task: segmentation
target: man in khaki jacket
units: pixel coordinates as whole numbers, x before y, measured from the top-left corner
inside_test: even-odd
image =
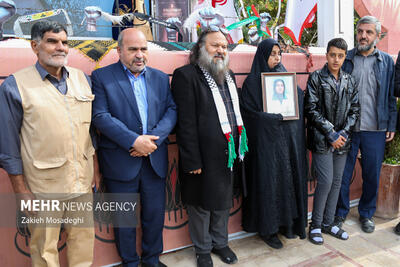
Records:
[[[64,26],[56,22],[41,20],[33,25],[31,32],[31,46],[38,59],[36,64],[15,73],[7,78],[0,87],[0,124],[2,128],[0,132],[0,166],[7,171],[15,193],[23,195],[23,199],[27,200],[42,197],[46,198],[49,194],[56,195],[61,203],[74,201],[84,196],[91,196],[92,184],[98,186],[99,176],[96,158],[89,130],[91,119],[91,103],[95,97],[91,91],[89,79],[82,71],[65,66],[68,53],[67,32]],[[57,247],[61,223],[28,225],[31,234],[30,251],[33,266],[59,266]],[[86,213],[86,226],[80,227],[64,224],[67,235],[68,250],[67,254],[69,266],[90,266],[93,259],[94,236],[93,218],[91,213]],[[72,211],[62,211],[51,213],[52,218],[60,219],[77,216]],[[38,218],[47,216],[42,209],[36,212],[28,211],[27,214]]]

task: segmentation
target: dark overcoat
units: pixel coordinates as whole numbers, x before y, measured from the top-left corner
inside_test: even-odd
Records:
[[[177,136],[177,143],[179,147],[179,177],[182,187],[182,198],[185,204],[200,206],[207,210],[221,210],[231,208],[232,202],[233,180],[230,169],[227,168],[228,158],[228,143],[222,131],[212,94],[208,84],[200,68],[196,65],[189,64],[175,70],[173,75],[171,88],[173,96],[177,106],[178,114],[178,121],[176,130]],[[202,168],[202,173],[198,175],[189,173],[190,171]]]

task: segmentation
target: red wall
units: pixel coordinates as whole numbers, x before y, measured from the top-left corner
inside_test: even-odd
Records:
[[[177,176],[177,170],[178,154],[176,145],[172,144],[169,148],[170,174],[167,179],[167,206],[165,215],[164,242],[164,251],[170,250],[191,244],[188,232],[187,215],[177,192],[179,188],[179,180]],[[26,238],[14,228],[0,228],[0,266],[29,266],[30,260],[28,255],[29,251]],[[6,76],[24,67],[35,63],[36,58],[29,47],[27,41],[21,41],[24,48],[0,47],[0,76]],[[103,225],[96,228],[95,261],[94,267],[120,261],[116,251],[110,226]],[[187,63],[188,52],[176,52],[150,51],[149,60],[149,65],[162,70],[171,75],[174,69]],[[248,73],[253,59],[254,52],[230,52],[231,63],[230,67],[236,73]],[[81,69],[89,75],[97,65],[77,50],[70,48],[69,65]],[[285,66],[290,72],[306,72],[307,60],[306,56],[302,54],[284,54],[282,59]],[[231,217],[229,223],[229,232],[233,233],[241,231],[241,198],[239,197],[234,200],[234,207],[231,211]],[[0,168],[0,193],[13,192],[5,171]],[[352,199],[359,198],[361,188],[359,166],[356,171],[356,179],[352,186]],[[118,57],[114,49],[99,62],[102,67],[115,62]],[[322,67],[325,62],[325,55],[312,55],[313,66],[310,71]],[[304,90],[308,75],[297,75],[298,85]],[[246,75],[239,75],[235,78],[240,88]],[[62,265],[66,267],[65,258],[65,249],[61,249]],[[310,195],[313,191],[315,184],[310,181],[309,186]],[[59,243],[60,249],[65,245],[65,236]],[[312,206],[312,197],[309,197],[309,211]]]

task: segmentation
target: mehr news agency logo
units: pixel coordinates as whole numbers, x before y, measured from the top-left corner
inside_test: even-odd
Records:
[[[93,226],[93,213],[103,216],[112,217],[114,226],[129,227],[136,226],[136,212],[138,205],[139,194],[103,194],[102,198],[97,198],[96,195],[85,194],[75,198],[65,200],[55,199],[32,199],[20,198],[19,209],[25,216],[21,216],[20,221],[21,224],[42,224],[47,226],[53,224],[69,224],[75,226],[85,226],[83,227]]]

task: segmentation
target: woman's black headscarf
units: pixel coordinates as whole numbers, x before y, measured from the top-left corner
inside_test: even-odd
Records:
[[[286,71],[286,70],[280,62],[275,68],[271,69],[269,68],[268,63],[268,58],[269,58],[273,48],[276,44],[280,49],[280,47],[279,43],[276,40],[272,39],[267,39],[265,40],[264,40],[258,45],[256,53],[254,57],[254,58],[251,70],[251,74],[255,74],[258,75],[262,73],[260,72],[269,72]]]
[[[273,48],[275,45],[279,47],[279,43],[273,39],[266,39],[261,42],[258,46],[253,61],[251,72],[245,80],[242,87],[242,101],[241,105],[243,109],[250,111],[262,112],[263,110],[262,96],[261,73],[264,72],[287,72],[284,66],[280,63],[272,69],[268,67],[268,58],[269,58]]]

